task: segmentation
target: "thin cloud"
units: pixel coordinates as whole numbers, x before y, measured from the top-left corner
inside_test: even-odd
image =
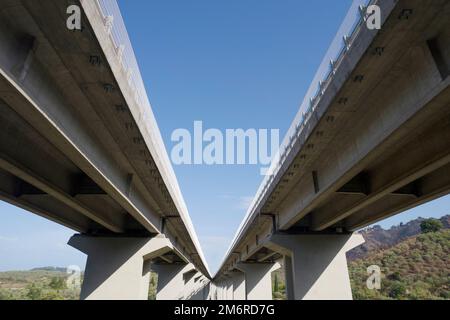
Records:
[[[15,242],[19,239],[14,237],[9,237],[3,236],[0,235],[0,241],[7,242]]]
[[[241,198],[240,196],[238,203],[239,209],[246,210],[248,209],[251,204],[253,200],[253,196],[242,196]]]

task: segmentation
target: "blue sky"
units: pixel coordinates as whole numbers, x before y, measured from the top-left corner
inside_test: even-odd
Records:
[[[178,128],[192,129],[194,120],[201,120],[206,128],[279,129],[282,138],[295,115],[314,74],[350,5],[350,0],[307,1],[291,0],[278,1],[272,0],[190,0],[139,1],[121,0],[119,2],[156,118],[169,153],[174,144],[170,139],[172,131]],[[203,166],[174,166],[181,189],[210,267],[213,273],[218,266],[262,179],[257,165],[245,165]],[[73,232],[67,229],[11,206],[0,203],[0,270],[23,269],[47,265],[65,266],[76,263],[84,268],[85,256],[65,244]],[[450,196],[384,221],[382,226],[388,226],[420,216],[440,216],[450,213]]]

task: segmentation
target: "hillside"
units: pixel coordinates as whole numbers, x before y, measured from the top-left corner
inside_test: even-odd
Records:
[[[410,222],[394,226],[386,230],[378,225],[364,229],[361,232],[365,240],[364,244],[348,252],[347,256],[350,261],[364,257],[368,254],[391,247],[410,237],[415,236],[421,233],[420,224],[426,219],[418,218]],[[439,218],[445,229],[450,228],[450,214]]]
[[[378,226],[365,229],[361,231],[366,241],[364,245],[359,246],[348,253],[349,267],[354,299],[450,299],[450,214],[439,219],[443,227],[442,231],[421,234],[421,222],[429,219],[418,218],[407,223],[398,225],[386,230]],[[280,269],[272,274],[273,299],[285,299],[285,290],[284,271]],[[381,270],[381,290],[369,290],[365,284],[368,277],[367,268],[372,265],[378,265]]]
[[[57,268],[47,267],[45,268],[38,268],[28,271],[18,271],[0,272],[0,300],[72,300],[79,299],[79,289],[71,289],[67,287],[66,281],[68,276],[64,268]]]
[[[363,258],[355,260],[349,263],[349,267],[354,299],[450,299],[450,230],[446,229],[436,232],[421,234],[407,239],[390,248],[378,251]],[[378,265],[381,269],[381,290],[369,290],[366,285],[367,275],[366,268],[371,265]]]

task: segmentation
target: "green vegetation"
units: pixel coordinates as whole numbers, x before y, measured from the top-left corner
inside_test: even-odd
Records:
[[[435,232],[431,232],[428,224],[422,234],[409,238],[390,248],[371,254],[364,258],[353,261],[349,264],[349,268],[354,298],[359,299],[450,299],[450,229]],[[381,290],[371,290],[366,287],[367,269],[369,265],[378,265],[381,269]]]
[[[275,271],[272,274],[272,296],[274,300],[285,300],[286,298],[286,293],[285,278],[284,273],[282,269]]]
[[[443,226],[442,222],[436,219],[428,219],[423,221],[422,221],[420,225],[421,231],[423,233],[436,232],[442,229],[443,227]]]
[[[80,289],[68,288],[66,282],[68,275],[64,272],[58,270],[38,269],[28,271],[0,272],[0,300],[75,300],[79,299]]]
[[[157,273],[151,272],[150,275],[150,280],[148,296],[148,300],[156,300],[156,296],[157,288],[158,277]]]

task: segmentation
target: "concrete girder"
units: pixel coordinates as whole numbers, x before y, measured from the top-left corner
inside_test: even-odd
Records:
[[[324,229],[353,214],[386,196],[394,194],[398,190],[439,169],[450,163],[450,126],[448,126],[448,120],[444,120],[437,123],[431,128],[420,135],[399,149],[393,155],[370,167],[370,179],[371,191],[367,196],[363,196],[349,203],[343,203],[340,205],[339,201],[335,201],[315,210],[312,215],[311,229],[319,231]],[[349,198],[345,195],[341,195],[344,197]],[[418,189],[416,193],[421,192]]]
[[[69,207],[83,215],[89,218],[108,229],[114,232],[123,232],[123,222],[115,221],[110,217],[100,212],[94,212],[89,208],[78,200],[60,188],[54,185],[53,184],[15,161],[2,152],[0,152],[0,168],[27,182],[31,185],[41,190],[57,199]]]

